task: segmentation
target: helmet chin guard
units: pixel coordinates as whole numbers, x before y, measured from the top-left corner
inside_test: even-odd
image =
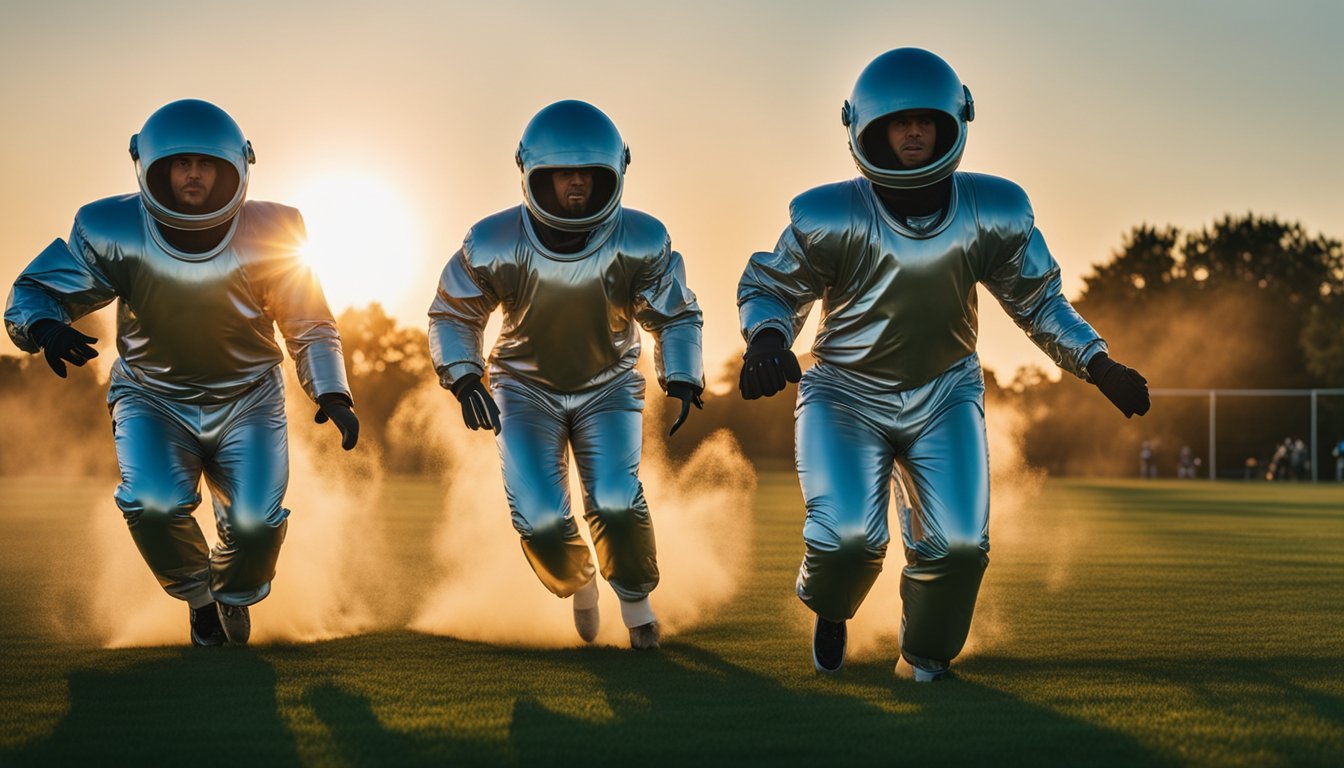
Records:
[[[861,174],[877,185],[898,189],[917,189],[935,184],[949,177],[957,168],[964,150],[968,123],[974,119],[974,107],[970,91],[946,62],[931,52],[916,48],[901,48],[884,53],[871,62],[858,77],[851,95],[842,108],[842,122],[848,129],[850,151]],[[950,142],[941,139],[936,146],[947,148],[924,166],[909,169],[879,164],[869,156],[864,144],[864,134],[868,129],[885,125],[887,116],[907,110],[927,110],[940,114],[940,126],[955,127],[955,135]]]
[[[219,107],[201,100],[187,99],[169,103],[152,113],[139,133],[131,137],[129,150],[135,166],[141,199],[148,213],[162,225],[179,230],[201,230],[213,228],[232,220],[243,204],[246,193],[249,166],[256,161],[252,148],[235,121]],[[234,190],[218,189],[212,193],[212,200],[219,198],[223,200],[215,210],[197,214],[184,213],[175,208],[170,190],[166,188],[166,172],[155,165],[184,153],[208,156],[222,162],[225,167],[216,184],[234,184]]]
[[[585,102],[567,99],[545,107],[532,118],[524,130],[515,158],[522,174],[522,185],[527,208],[538,220],[555,229],[567,232],[592,231],[612,216],[619,207],[625,171],[630,161],[630,153],[614,124],[602,111]],[[594,170],[594,195],[603,194],[605,199],[595,198],[586,213],[578,218],[565,217],[560,211],[549,210],[537,193],[537,184],[545,182],[543,170],[585,168]]]

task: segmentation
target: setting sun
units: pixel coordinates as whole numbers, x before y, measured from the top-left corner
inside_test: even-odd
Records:
[[[360,306],[376,301],[386,306],[397,306],[412,284],[408,277],[422,258],[422,239],[419,227],[405,207],[404,202],[390,186],[376,179],[357,175],[337,175],[320,178],[302,189],[293,199],[306,221],[308,238],[304,256],[318,274],[330,305],[336,313],[346,306]]]

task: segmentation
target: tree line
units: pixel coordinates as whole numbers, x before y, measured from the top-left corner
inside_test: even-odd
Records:
[[[1145,224],[1131,230],[1108,260],[1094,266],[1075,305],[1122,360],[1143,372],[1152,386],[1191,388],[1344,388],[1344,248],[1335,238],[1308,234],[1300,224],[1249,214],[1227,216],[1202,229],[1188,232]],[[1188,445],[1202,456],[1208,430],[1207,403],[1199,399],[1157,398],[1148,417],[1124,421],[1092,387],[1066,374],[1052,382],[1040,366],[1026,366],[1002,389],[987,372],[989,419],[1000,408],[1016,408],[1022,416],[1027,461],[1059,475],[1136,475],[1140,444],[1155,445],[1158,463],[1173,467],[1178,449]],[[39,356],[0,355],[0,415],[7,439],[0,441],[0,474],[56,475],[115,471],[104,383],[79,373],[64,381],[55,380]],[[387,425],[414,389],[435,385],[425,330],[398,325],[378,304],[345,311],[337,318],[364,441],[378,445],[391,470],[422,471],[433,462],[413,444],[388,445]],[[729,393],[710,397],[667,447],[672,456],[684,455],[716,429],[731,430],[749,458],[763,466],[790,466],[793,452],[793,392],[744,405],[735,392],[739,360],[734,356],[706,367],[713,389]],[[1231,398],[1219,402],[1219,465],[1240,474],[1245,458],[1264,464],[1284,437],[1305,436],[1311,430],[1304,400]],[[1322,399],[1319,424],[1323,446],[1315,461],[1326,464],[1329,447],[1344,436],[1344,397]],[[108,334],[95,318],[82,323],[93,336]],[[651,407],[674,408],[651,395]]]

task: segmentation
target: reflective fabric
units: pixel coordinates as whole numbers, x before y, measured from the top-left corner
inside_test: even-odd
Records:
[[[281,506],[288,479],[288,453],[282,379],[279,369],[273,367],[258,386],[239,398],[220,404],[188,404],[166,399],[114,372],[111,408],[117,454],[122,480],[114,496],[138,549],[167,593],[200,607],[211,599],[234,605],[251,605],[267,596],[286,529],[288,510]],[[201,502],[200,481],[203,473],[211,488],[219,543],[211,553],[192,513]]]
[[[799,388],[796,430],[797,466],[807,510],[804,532],[806,552],[797,583],[797,595],[820,616],[836,622],[852,618],[880,572],[889,540],[888,513],[894,466],[898,467],[910,496],[897,485],[900,522],[907,563],[902,576],[904,652],[927,659],[950,660],[960,652],[968,633],[982,572],[987,565],[989,496],[987,447],[983,410],[983,376],[976,356],[964,358],[926,384],[899,392],[879,388],[839,367],[821,363],[806,371]]]
[[[1086,380],[1086,362],[1107,346],[1062,295],[1060,270],[1034,223],[1034,215],[1025,193],[1012,182],[981,174],[955,173],[948,211],[934,228],[917,232],[897,220],[878,201],[869,182],[862,178],[815,188],[793,199],[790,222],[773,252],[754,253],[739,284],[738,299],[743,334],[748,340],[763,327],[777,328],[791,344],[817,298],[822,300],[822,319],[812,352],[819,361],[833,364],[876,385],[903,391],[924,384],[975,350],[978,327],[976,282],[983,283],[1030,338],[1061,367]]]
[[[448,389],[456,379],[468,373],[483,374],[482,332],[494,308],[503,307],[504,325],[490,358],[490,374],[524,380],[558,392],[579,392],[609,383],[634,367],[640,352],[639,326],[655,336],[655,368],[661,387],[674,380],[704,387],[701,354],[702,315],[686,277],[681,255],[672,249],[667,231],[658,220],[641,212],[623,208],[590,234],[587,246],[573,255],[547,251],[535,232],[523,206],[492,215],[476,224],[445,268],[430,310],[430,351],[442,385]]]
[[[224,403],[250,390],[283,360],[274,332],[277,324],[297,367],[300,382],[311,398],[327,393],[349,394],[338,331],[317,280],[299,256],[305,230],[298,211],[275,203],[246,202],[233,220],[230,233],[214,250],[199,254],[181,252],[168,245],[136,194],[93,202],[79,211],[68,243],[58,239],[46,248],[16,279],[5,312],[5,326],[15,344],[28,353],[39,350],[28,329],[44,317],[68,323],[117,299],[117,344],[120,355],[113,369],[120,376],[177,403]]]
[[[646,383],[638,371],[628,370],[601,387],[581,392],[559,393],[510,376],[493,378],[494,396],[500,408],[502,428],[497,440],[513,523],[522,538],[522,549],[541,582],[557,596],[568,597],[594,577],[588,548],[580,536],[571,512],[566,447],[572,450],[583,490],[583,506],[602,574],[623,601],[640,600],[655,588],[659,579],[653,528],[638,475],[642,441],[642,410]]]

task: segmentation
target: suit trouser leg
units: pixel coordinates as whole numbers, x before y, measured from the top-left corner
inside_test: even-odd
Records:
[[[251,605],[265,598],[269,593],[279,555],[286,533],[289,510],[282,506],[288,483],[288,445],[283,393],[277,382],[266,382],[231,409],[220,428],[217,446],[203,469],[213,497],[219,540],[210,558],[210,587],[216,601],[234,605]]]
[[[208,580],[209,550],[205,539],[192,514],[201,501],[199,485],[203,462],[200,441],[186,426],[147,397],[128,393],[112,403],[113,436],[122,480],[113,496],[125,519],[137,548],[165,592],[198,608],[211,602]]]
[[[565,414],[553,396],[521,382],[501,377],[494,384],[494,396],[500,409],[501,431],[496,440],[500,455],[506,492],[514,526],[520,535],[523,552],[542,584],[558,596],[566,598],[593,579],[594,571],[587,545],[580,536],[571,512],[566,454],[569,431]]]
[[[796,426],[796,451],[797,467],[807,510],[803,533],[806,549],[795,587],[799,598],[821,617],[835,622],[852,618],[881,571],[889,538],[887,515],[894,450],[879,428],[859,413],[854,397],[828,385],[810,370],[800,387]]]
[[[921,430],[900,463],[914,497],[911,505],[901,511],[907,563],[902,575],[902,653],[916,661],[948,662],[960,653],[968,635],[981,580],[988,563],[989,480],[987,444],[982,402],[962,400],[943,407]]]
[[[584,509],[603,576],[622,600],[637,601],[648,595],[659,582],[654,531],[638,473],[642,448],[642,416],[644,380],[637,372],[631,371],[606,386],[601,387],[575,409],[570,439],[584,494]]]

